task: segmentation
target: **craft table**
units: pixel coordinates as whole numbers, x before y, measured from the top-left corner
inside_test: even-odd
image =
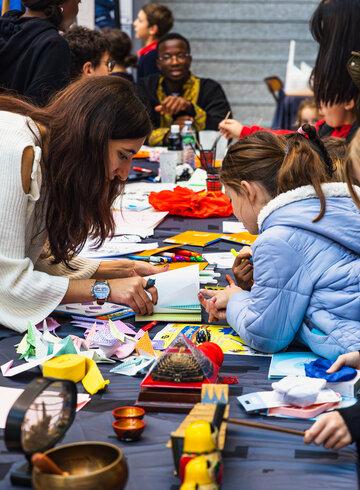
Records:
[[[229,426],[225,451],[223,455],[225,467],[223,490],[261,490],[265,489],[288,490],[320,489],[335,490],[354,490],[358,486],[357,469],[357,453],[354,445],[339,451],[329,451],[320,447],[304,445],[301,437],[236,426]],[[165,447],[171,431],[175,430],[185,414],[149,413],[145,418],[147,426],[140,441],[128,443],[119,442],[111,428],[112,419],[111,410],[120,405],[133,404],[137,398],[141,379],[108,373],[112,366],[99,364],[104,376],[112,381],[103,393],[93,396],[91,402],[77,414],[74,423],[64,438],[63,443],[87,440],[111,442],[122,448],[126,455],[129,467],[127,490],[177,490],[179,481],[174,477],[171,451]],[[270,357],[226,355],[221,374],[238,376],[239,384],[230,386],[230,416],[246,418],[236,401],[236,396],[260,390],[269,389],[270,384],[267,378]],[[169,217],[155,230],[155,239],[160,242],[163,238],[191,229],[215,232],[222,231],[222,219],[184,219],[180,217]],[[0,431],[0,489],[11,489],[9,471],[13,463],[19,461],[22,456],[7,452],[3,438],[3,431]],[[18,343],[21,337],[5,329],[0,329],[0,365],[15,357],[14,344]],[[0,386],[23,387],[40,372],[36,369],[15,378],[0,377]],[[309,422],[295,420],[255,417],[254,420],[265,421],[303,430],[310,426]],[[79,330],[66,323],[56,331],[61,337],[72,333],[80,335]],[[224,242],[205,248],[209,252],[229,249],[229,245]],[[150,332],[152,336],[161,329],[160,325]]]

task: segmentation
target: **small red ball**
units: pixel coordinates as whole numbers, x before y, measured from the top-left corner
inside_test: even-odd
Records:
[[[204,342],[198,346],[198,349],[202,351],[205,355],[207,357],[215,364],[220,368],[222,364],[224,359],[224,355],[222,349],[216,343],[212,342]]]

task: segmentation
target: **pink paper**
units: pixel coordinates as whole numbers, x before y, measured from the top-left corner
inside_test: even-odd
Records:
[[[135,335],[136,333],[136,331],[120,320],[117,320],[113,322],[119,331],[126,335]]]
[[[35,327],[41,331],[45,330],[44,329],[44,323],[45,321],[49,332],[51,332],[58,328],[60,325],[55,319],[51,317],[47,317],[43,322],[39,322]]]

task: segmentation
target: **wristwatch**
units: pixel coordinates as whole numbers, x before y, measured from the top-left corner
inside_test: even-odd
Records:
[[[94,299],[97,303],[99,305],[103,305],[108,299],[110,295],[111,290],[108,281],[95,281],[91,289],[91,293]]]

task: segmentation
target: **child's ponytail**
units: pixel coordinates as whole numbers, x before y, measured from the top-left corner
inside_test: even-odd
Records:
[[[278,173],[278,193],[282,193],[300,186],[312,185],[320,201],[320,213],[313,221],[319,221],[324,215],[326,206],[324,194],[321,187],[321,183],[331,181],[335,170],[331,159],[324,144],[317,136],[316,129],[312,126],[305,124],[295,133],[287,137],[287,145],[285,151],[285,157]]]
[[[303,125],[300,132],[286,136],[277,136],[270,132],[257,132],[239,141],[230,147],[224,159],[221,174],[221,179],[224,184],[232,188],[237,192],[241,194],[241,181],[256,182],[260,183],[269,195],[273,198],[280,194],[301,186],[312,185],[320,201],[320,212],[313,222],[320,220],[325,214],[325,197],[320,184],[331,181],[334,170],[332,161],[323,142],[317,137],[315,128],[309,125]]]

